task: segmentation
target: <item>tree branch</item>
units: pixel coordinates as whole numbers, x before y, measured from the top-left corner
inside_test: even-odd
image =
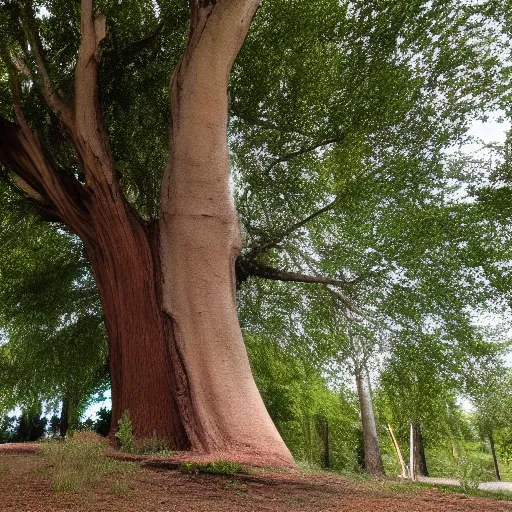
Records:
[[[249,258],[253,258],[267,251],[272,248],[274,248],[285,238],[292,233],[320,215],[333,209],[336,205],[340,197],[336,197],[332,202],[320,209],[314,212],[307,217],[293,224],[280,233],[272,238],[268,242],[263,242],[248,251],[247,255]]]
[[[343,133],[338,136],[318,142],[308,146],[305,146],[298,150],[284,155],[276,159],[269,165],[264,169],[263,173],[267,174],[276,166],[281,163],[290,161],[295,158],[303,155],[313,151],[326,145],[341,142],[346,138],[346,134]]]
[[[50,77],[44,56],[44,50],[37,26],[37,22],[34,13],[30,0],[26,0],[22,5],[21,10],[21,14],[22,24],[28,40],[30,44],[30,48],[36,64],[37,76],[33,77],[36,82],[39,82],[43,97],[48,106],[52,109],[63,124],[71,131],[73,131],[74,122],[72,109],[68,106],[54,88]]]
[[[359,309],[355,304],[353,300],[336,290],[334,290],[328,286],[324,288],[326,288],[335,299],[340,302],[346,307],[348,311],[358,316],[360,318],[353,318],[351,319],[359,322],[363,320],[368,320],[366,317]]]
[[[69,132],[88,184],[99,180],[105,180],[111,185],[114,179],[113,161],[111,155],[98,97],[97,84],[97,65],[101,57],[100,43],[106,34],[105,16],[93,12],[93,0],[81,0],[81,41],[75,71],[75,101],[74,110],[65,103],[54,87],[44,57],[44,50],[38,30],[37,23],[30,0],[24,0],[22,7],[22,22],[36,65],[37,75],[32,78],[39,85],[46,104],[52,109]]]
[[[0,147],[0,162],[2,162],[14,172],[19,179],[18,184],[19,188],[25,191],[29,196],[42,202],[50,202],[49,196],[42,182],[42,177],[39,172],[38,165],[33,165],[31,171],[29,165],[20,163],[19,158],[24,154],[24,149],[15,136],[13,136],[16,130],[15,125],[8,122],[0,117],[0,127],[3,133],[0,133],[0,142],[3,134],[3,153]],[[24,139],[34,148],[37,160],[44,161],[41,154],[39,142],[26,121],[22,108],[21,91],[21,84],[17,72],[15,63],[11,59],[9,54],[6,49],[1,48],[0,56],[7,68],[10,88],[13,100],[13,106],[15,114],[19,124],[20,131],[23,135]],[[8,155],[9,148],[14,148],[13,155]]]
[[[40,203],[46,203],[45,198],[22,178],[18,175],[14,173],[14,182],[17,187],[26,194],[34,201]]]
[[[127,44],[121,51],[120,57],[123,58],[124,56],[132,58],[138,53],[142,51],[155,42],[158,37],[162,31],[165,25],[163,19],[150,34],[145,37],[141,39]]]
[[[111,186],[115,180],[114,166],[98,95],[98,76],[97,65],[101,58],[101,49],[100,44],[106,35],[106,19],[104,15],[93,12],[93,0],[81,0],[81,39],[75,72],[75,108],[76,130],[75,143],[82,160],[85,175],[88,182],[106,181]]]
[[[119,49],[109,51],[104,53],[104,64],[102,69],[103,75],[109,77],[114,76],[120,72],[133,73],[133,69],[128,69],[129,65],[134,62],[137,55],[149,47],[158,48],[158,39],[165,26],[165,22],[161,21],[151,33],[142,39],[128,43],[127,45]],[[146,65],[147,59],[140,59],[140,66]]]
[[[70,229],[81,236],[92,238],[92,233],[87,210],[85,206],[85,198],[86,194],[83,188],[76,180],[65,173],[51,166],[44,154],[36,137],[27,125],[25,128],[0,117],[0,163],[21,179],[18,183],[19,188],[25,191],[40,207],[41,211],[45,211],[47,215],[51,215],[54,219],[58,218],[70,227]]]
[[[246,281],[249,277],[259,277],[265,279],[287,282],[295,282],[313,284],[321,284],[339,301],[352,313],[359,316],[360,318],[365,319],[365,317],[351,298],[345,295],[338,290],[334,290],[329,286],[345,287],[353,283],[351,281],[339,280],[323,276],[317,276],[285,271],[268,266],[254,261],[248,262],[239,258],[236,263],[237,288],[239,288],[242,282]]]
[[[237,118],[244,123],[250,124],[256,126],[258,126],[264,129],[287,133],[293,133],[301,135],[305,137],[310,137],[312,134],[301,130],[296,127],[282,126],[267,120],[259,118],[246,115],[237,111],[236,104],[231,104],[231,115]]]
[[[249,261],[242,258],[237,261],[238,269],[238,273],[241,277],[241,281],[245,281],[248,277],[252,276],[272,280],[318,284],[342,286],[346,286],[352,283],[343,280],[335,279],[323,276],[317,276],[285,271],[271,267],[253,260]]]
[[[32,198],[37,199],[37,196],[49,203],[53,191],[62,193],[61,203],[67,202],[70,206],[73,202],[81,207],[85,194],[82,185],[75,179],[49,163],[42,149],[39,139],[27,122],[23,113],[21,93],[21,84],[17,70],[18,66],[6,49],[0,48],[0,57],[6,66],[8,72],[10,88],[13,100],[13,105],[19,128],[32,152],[35,163],[31,173],[28,167],[19,166],[17,175],[23,182],[26,187],[21,186]],[[6,134],[15,132],[17,126],[0,117]],[[11,146],[16,147],[15,137],[11,137]],[[28,193],[29,188],[34,193]],[[22,153],[23,149],[17,148]]]

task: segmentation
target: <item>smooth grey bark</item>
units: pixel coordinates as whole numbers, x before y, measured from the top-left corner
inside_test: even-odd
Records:
[[[385,475],[381,454],[374,413],[371,394],[371,388],[368,374],[361,368],[356,368],[356,382],[360,407],[363,435],[364,457],[365,468],[367,472],[373,475]]]

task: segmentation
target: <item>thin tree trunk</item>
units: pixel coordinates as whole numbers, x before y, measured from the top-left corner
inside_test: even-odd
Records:
[[[498,462],[495,449],[494,439],[492,433],[493,432],[489,432],[488,439],[489,437],[490,446],[493,459],[493,462],[495,474],[497,481],[501,481],[501,476],[500,474]]]
[[[307,411],[304,416],[304,432],[305,446],[306,450],[305,452],[306,458],[309,464],[311,464],[314,462],[312,437],[310,415]]]
[[[62,405],[60,417],[59,430],[60,437],[64,438],[68,432],[69,426],[69,402],[64,396],[62,400]]]
[[[414,421],[413,424],[414,458],[414,472],[416,476],[427,477],[429,476],[427,466],[424,448],[423,438],[421,428],[420,422]]]
[[[330,455],[329,434],[329,423],[326,417],[325,421],[325,425],[323,441],[324,449],[324,456],[323,461],[325,469],[326,468],[331,468]]]
[[[460,458],[461,454],[461,451],[458,443],[452,433],[451,435],[451,439],[452,453],[453,457],[456,461]]]
[[[322,467],[326,468],[330,468],[330,458],[329,435],[329,423],[327,418],[323,416],[317,416],[316,420],[316,424],[317,432],[321,440],[322,444]]]
[[[410,425],[410,433],[409,440],[410,438],[409,455],[409,467],[410,479],[414,481],[416,479],[415,466],[415,462],[414,464],[415,459],[414,440],[414,435],[413,422],[411,422]]]
[[[390,424],[388,424],[388,428],[397,456],[397,458],[401,466],[402,471],[401,475],[402,479],[407,477],[407,471],[400,447],[395,437],[394,433]]]
[[[366,471],[373,475],[384,475],[384,470],[375,420],[371,395],[371,389],[368,375],[361,368],[356,371],[356,381],[361,414],[361,418],[363,433],[364,459]]]

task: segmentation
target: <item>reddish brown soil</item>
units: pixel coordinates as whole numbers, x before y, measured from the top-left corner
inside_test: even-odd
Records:
[[[281,473],[257,470],[248,475],[217,476],[201,474],[191,475],[165,469],[143,468],[128,476],[109,478],[93,488],[74,494],[52,494],[49,475],[41,471],[40,455],[32,453],[13,453],[4,448],[0,452],[0,512],[7,512],[198,512],[322,511],[351,512],[438,512],[466,511],[485,512],[512,511],[512,503],[490,499],[467,497],[461,494],[447,494],[435,489],[420,489],[403,486],[396,490],[389,489],[390,482],[354,482],[333,474],[302,474],[298,472]]]

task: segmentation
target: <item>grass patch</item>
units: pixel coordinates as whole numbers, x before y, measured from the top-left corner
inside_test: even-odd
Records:
[[[194,474],[200,473],[221,474],[229,475],[234,474],[240,474],[247,473],[247,471],[241,464],[234,462],[223,460],[219,460],[208,463],[184,462],[181,467],[184,472]]]
[[[78,492],[97,485],[111,475],[125,475],[135,472],[138,466],[133,463],[111,459],[106,456],[108,445],[107,440],[92,432],[76,432],[72,437],[65,441],[52,441],[41,444],[41,452],[46,466],[45,471],[50,475],[53,492]]]
[[[318,474],[326,472],[319,466],[315,464],[308,461],[300,460],[295,463],[300,471],[307,474]]]
[[[141,439],[136,439],[134,435],[133,435],[132,424],[129,411],[125,410],[122,417],[118,422],[118,429],[115,435],[119,442],[120,447],[120,451],[127,453],[133,453],[141,455],[149,455],[165,457],[171,456],[175,453],[170,447],[169,443],[163,439],[159,439],[155,431],[151,438]]]
[[[124,496],[130,494],[132,491],[128,483],[125,479],[118,479],[112,484],[111,488],[111,492],[116,495],[120,496]]]

